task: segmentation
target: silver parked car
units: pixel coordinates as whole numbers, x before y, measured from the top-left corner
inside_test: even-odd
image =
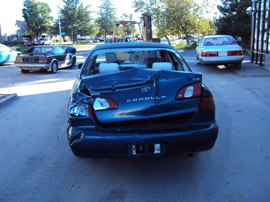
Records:
[[[233,37],[229,35],[211,35],[209,36],[205,36],[200,42],[197,48],[196,49],[196,58],[200,64],[210,64],[223,65],[232,64],[237,68],[241,68],[241,64],[244,58],[242,49],[237,43]]]

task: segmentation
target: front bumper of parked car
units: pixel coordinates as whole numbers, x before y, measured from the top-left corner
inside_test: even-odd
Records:
[[[67,133],[71,149],[76,154],[88,156],[130,156],[161,155],[185,153],[202,151],[211,149],[214,145],[218,134],[218,127],[215,121],[214,123],[209,123],[194,125],[191,127],[183,130],[162,132],[155,131],[151,132],[129,133],[131,132],[110,132],[97,130],[94,126],[74,127],[68,126],[68,130]],[[141,148],[139,152],[133,150],[138,147]],[[158,146],[159,147],[158,151],[154,148]]]

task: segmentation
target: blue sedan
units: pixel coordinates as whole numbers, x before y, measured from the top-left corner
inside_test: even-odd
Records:
[[[145,42],[132,42],[128,43],[110,43],[97,46],[92,49],[84,63],[77,66],[82,69],[75,83],[69,100],[68,111],[67,137],[69,145],[73,153],[78,156],[100,157],[105,156],[126,156],[130,157],[149,156],[154,156],[204,151],[210,149],[214,146],[218,133],[218,126],[215,119],[215,105],[213,97],[210,91],[202,81],[202,74],[192,72],[182,56],[172,47],[165,44]]]
[[[13,63],[16,59],[17,56],[19,52],[17,51],[12,50],[12,49],[7,46],[3,44],[0,44],[0,64],[9,63]]]

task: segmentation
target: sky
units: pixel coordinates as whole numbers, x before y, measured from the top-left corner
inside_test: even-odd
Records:
[[[1,27],[2,35],[7,34],[14,34],[16,31],[16,25],[15,27],[16,20],[24,20],[22,16],[23,0],[0,0],[1,4],[0,9],[0,23]],[[120,16],[124,13],[133,14],[134,18],[135,21],[139,21],[140,14],[135,14],[132,5],[133,0],[111,0],[111,1],[113,5],[116,9],[117,15]],[[52,10],[51,15],[56,19],[57,19],[58,7],[58,5],[62,6],[61,5],[62,0],[39,0],[40,2],[44,2],[49,4],[49,5]],[[94,12],[98,10],[98,6],[102,5],[100,0],[89,1],[91,0],[81,0],[81,2],[85,5],[83,6],[90,5],[90,10]],[[214,6],[215,5],[220,1],[219,0],[210,0]],[[202,0],[198,0],[195,2],[204,1]],[[94,13],[91,17],[95,17]],[[213,9],[213,13],[216,12]]]
[[[24,20],[22,16],[23,0],[0,0],[1,4],[0,9],[0,21],[2,33],[3,36],[6,32],[8,34],[12,34],[14,33],[15,25],[16,20]],[[117,13],[120,17],[122,15],[121,14],[126,12],[127,13],[131,12],[133,15],[138,17],[138,14],[134,14],[133,11],[132,4],[133,0],[121,0],[125,3],[119,3],[122,1],[116,0],[111,0],[111,1],[115,8],[117,8]],[[60,0],[38,0],[41,2],[48,3],[50,7],[52,10],[51,15],[56,19],[57,19],[58,11],[58,5],[62,6],[61,5],[62,1]],[[91,1],[89,0],[81,0],[81,2],[85,5],[83,6],[90,5],[90,10],[93,11],[98,11],[98,6],[100,6],[101,2],[100,0]],[[94,17],[94,14],[91,16]],[[5,1],[5,3],[1,2]],[[134,20],[136,20],[135,17]]]

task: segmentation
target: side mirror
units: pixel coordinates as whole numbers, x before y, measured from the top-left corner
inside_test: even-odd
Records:
[[[78,69],[82,69],[81,68],[83,64],[84,63],[80,63],[78,66]]]

